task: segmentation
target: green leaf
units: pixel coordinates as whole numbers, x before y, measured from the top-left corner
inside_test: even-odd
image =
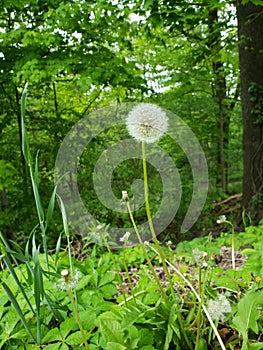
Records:
[[[115,277],[116,273],[115,275],[115,272],[107,272],[107,273],[103,275],[99,282],[99,287],[100,287],[113,281]]]
[[[42,344],[46,344],[46,343],[55,341],[62,340],[62,338],[59,330],[56,326],[56,328],[49,329],[51,330],[46,334],[42,340]]]
[[[237,308],[237,312],[233,320],[233,327],[236,328],[239,333],[243,338],[242,350],[247,350],[248,348],[247,341],[248,343],[248,332],[250,328],[254,333],[258,334],[258,326],[257,321],[260,315],[260,311],[258,309],[258,305],[263,304],[263,291],[260,292],[254,292],[246,294],[240,301]]]
[[[74,346],[75,345],[79,345],[84,342],[83,341],[82,339],[81,332],[79,331],[77,331],[72,334],[68,336],[66,340],[67,344]]]
[[[139,331],[140,339],[140,343],[139,341],[140,349],[141,349],[149,347],[149,350],[152,349],[153,349],[151,345],[148,344],[153,344],[154,340],[154,336],[153,332],[149,332],[149,330],[145,328],[143,328]],[[143,346],[144,345],[146,346]]]
[[[102,293],[104,298],[109,299],[112,297],[117,294],[117,289],[115,285],[111,284],[109,284],[102,286],[100,289],[101,293]]]
[[[104,318],[106,317],[103,313],[99,319],[99,327],[102,334],[104,338],[107,343],[109,342],[118,343],[124,345],[124,339],[123,330],[120,323],[113,319]]]
[[[24,289],[24,288],[20,282],[20,281],[14,269],[8,256],[5,256],[3,259],[9,271],[9,272],[12,276],[22,294],[26,301],[31,311],[34,313],[33,307],[32,306],[30,302]]]
[[[93,329],[96,325],[96,315],[94,311],[92,310],[86,310],[79,313],[79,314],[81,321],[82,324],[84,329],[89,330]]]
[[[54,191],[53,189],[52,195],[50,199],[46,215],[46,224],[45,229],[47,229],[49,223],[52,217],[54,210],[55,203],[56,197],[56,189],[57,189],[55,185]]]
[[[27,322],[17,302],[15,297],[12,292],[6,284],[7,283],[3,282],[2,285],[3,286],[11,301],[16,311],[19,316],[22,323],[29,335],[31,339],[35,342],[36,342],[36,340],[31,331],[30,327]]]
[[[62,349],[61,343],[59,341],[58,343],[50,344],[49,343],[46,347],[45,345],[45,350],[60,350]],[[66,348],[63,349],[67,350],[68,349],[67,345]],[[62,345],[66,345],[64,344],[62,344]]]
[[[6,314],[4,316],[1,320],[1,327],[4,331],[4,333],[8,334],[9,338],[11,334],[19,321],[19,316],[15,310],[9,307],[7,310]]]
[[[27,164],[30,166],[31,166],[31,157],[28,140],[27,138],[27,134],[25,126],[25,116],[27,91],[27,87],[28,85],[26,82],[24,89],[22,93],[21,104],[21,118],[22,144],[22,148],[23,154]]]
[[[66,237],[70,237],[68,224],[66,210],[63,202],[61,197],[58,194],[57,196],[59,200],[62,216],[64,230]]]
[[[64,318],[63,317],[57,308],[57,306],[49,296],[48,294],[44,292],[44,296],[49,308],[52,312],[55,317],[59,322],[63,322]]]
[[[207,341],[206,343],[205,339],[201,338],[201,340],[200,338],[197,346],[195,349],[198,350],[207,350]]]
[[[77,323],[75,319],[76,318],[68,318],[63,322],[61,323],[60,328],[61,335],[63,339],[66,339],[67,335],[76,327]]]
[[[107,344],[107,350],[125,350],[128,348],[118,343],[110,342],[108,343]]]

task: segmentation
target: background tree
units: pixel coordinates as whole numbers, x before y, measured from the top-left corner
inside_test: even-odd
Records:
[[[244,162],[243,185],[243,204],[250,215],[254,218],[259,219],[263,217],[263,38],[262,34],[263,22],[263,6],[257,5],[252,2],[248,2],[244,4],[238,0],[237,7],[239,41],[239,51],[240,73],[242,100],[243,126],[243,142]],[[255,3],[261,3],[256,0]]]

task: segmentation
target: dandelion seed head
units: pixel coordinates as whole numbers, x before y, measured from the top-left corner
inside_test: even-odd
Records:
[[[61,277],[64,278],[68,277],[69,275],[69,271],[66,269],[65,269],[61,271]]]
[[[213,320],[217,321],[222,320],[220,321],[224,320],[225,317],[227,313],[231,312],[231,306],[229,302],[223,294],[220,294],[216,300],[214,300],[210,299],[207,304],[207,308],[210,315]]]
[[[159,140],[168,129],[168,119],[165,112],[159,107],[153,104],[147,103],[140,103],[133,108],[128,115],[126,119],[126,123],[127,129],[130,135],[137,141],[141,142],[152,143]]]
[[[69,270],[65,269],[61,271],[61,277],[58,283],[55,283],[55,287],[60,289],[61,290],[67,290],[75,288],[81,276],[81,274],[79,270],[75,270],[72,275]]]

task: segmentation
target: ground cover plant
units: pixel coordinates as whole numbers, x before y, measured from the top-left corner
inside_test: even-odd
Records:
[[[66,211],[63,201],[56,193],[56,187],[50,197],[48,209],[42,207],[38,189],[38,177],[37,156],[34,161],[31,155],[24,122],[26,98],[25,88],[22,101],[23,153],[27,164],[35,200],[39,223],[38,227],[32,229],[25,248],[6,240],[1,233],[1,254],[0,321],[0,349],[75,349],[81,347],[88,349],[122,350],[129,349],[154,350],[191,349],[195,350],[210,349],[262,349],[262,306],[263,302],[262,261],[262,247],[263,225],[247,227],[244,232],[235,234],[232,223],[224,217],[216,218],[214,224],[230,227],[230,231],[222,234],[218,237],[209,236],[182,242],[175,247],[169,242],[161,245],[154,231],[148,199],[147,166],[144,150],[149,140],[148,127],[141,134],[143,168],[146,212],[152,236],[149,241],[143,241],[130,208],[130,200],[127,191],[122,191],[122,199],[132,222],[138,242],[138,246],[130,245],[131,236],[127,232],[122,238],[122,243],[117,251],[112,249],[107,226],[96,225],[93,230],[103,245],[95,244],[87,238],[79,242],[74,240],[68,224]],[[53,213],[56,197],[60,203],[63,231],[52,251],[47,248],[47,232]]]

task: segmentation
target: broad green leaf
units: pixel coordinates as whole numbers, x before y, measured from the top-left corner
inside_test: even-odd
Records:
[[[115,277],[116,274],[113,272],[107,272],[106,274],[102,275],[102,277],[99,282],[99,287],[100,287],[113,281]]]
[[[233,326],[239,333],[243,338],[242,350],[248,350],[247,340],[248,342],[248,332],[250,328],[254,333],[258,334],[258,326],[257,321],[260,315],[260,311],[258,309],[258,305],[263,305],[263,291],[259,292],[254,292],[246,294],[239,302],[238,305],[237,312],[233,320]]]
[[[196,348],[194,349],[199,350],[207,350],[208,348],[207,349],[207,344],[206,340],[201,338],[198,343]]]
[[[144,348],[144,344],[146,349],[148,346],[149,348],[149,350],[152,349],[152,346],[148,344],[153,344],[154,340],[154,336],[153,332],[148,332],[150,331],[146,328],[142,328],[139,332],[140,338],[140,343],[139,341],[140,348]]]
[[[117,294],[117,289],[115,285],[111,284],[109,284],[102,286],[100,289],[101,293],[102,293],[104,298],[109,299],[113,297],[113,296]]]
[[[106,342],[111,342],[118,343],[124,345],[124,341],[123,328],[122,328],[120,323],[117,321],[113,319],[106,319],[104,314],[104,316],[100,317],[99,320],[99,327],[102,334]]]
[[[63,339],[60,333],[60,331],[57,327],[55,328],[50,329],[50,331],[46,334],[42,340],[42,344],[44,344],[55,341],[61,340]]]
[[[75,333],[69,335],[66,340],[66,343],[72,346],[81,345],[79,344],[83,343],[83,338],[82,340],[81,332],[79,331],[78,331],[74,332]]]
[[[56,342],[58,343],[48,344],[49,345],[45,346],[45,350],[61,350],[62,348],[62,347],[60,342]],[[65,350],[69,349],[68,348],[68,346],[66,346]],[[61,344],[64,345],[66,344]]]
[[[111,342],[107,343],[107,350],[126,350],[127,348],[127,347],[120,344],[118,343]]]
[[[66,339],[67,335],[74,329],[76,329],[77,323],[75,318],[68,318],[63,322],[61,323],[60,328],[61,335],[63,339]]]
[[[82,277],[78,283],[76,287],[77,292],[78,291],[81,290],[88,285],[91,279],[91,275],[87,275],[83,277]]]
[[[95,310],[89,309],[84,311],[83,311],[79,313],[80,318],[84,329],[89,330],[95,328],[96,324],[96,315],[94,311]]]
[[[263,349],[263,342],[255,342],[257,343],[252,343],[248,345],[248,350],[258,350]]]

